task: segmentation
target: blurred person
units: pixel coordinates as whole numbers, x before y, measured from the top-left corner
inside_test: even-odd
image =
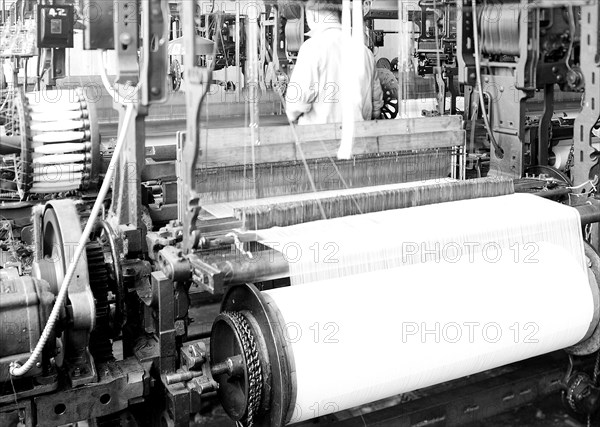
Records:
[[[359,92],[347,99],[355,99],[353,107],[354,121],[379,119],[383,103],[383,93],[377,73],[376,63],[373,55],[366,45],[363,45],[364,55],[357,54],[351,62],[358,68],[354,70],[344,70],[342,66],[342,46],[344,42],[341,23],[342,0],[307,0],[305,7],[306,20],[310,30],[307,34],[310,38],[304,42],[300,48],[295,66],[286,90],[286,113],[289,120],[300,125],[332,123],[342,122],[342,106],[340,94],[343,73],[357,72],[359,84],[348,89]]]

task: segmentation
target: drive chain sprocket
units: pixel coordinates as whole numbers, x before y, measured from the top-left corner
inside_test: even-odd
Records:
[[[254,422],[254,417],[258,411],[261,400],[263,378],[262,377],[262,370],[256,343],[253,333],[248,322],[243,314],[239,312],[229,311],[221,313],[230,318],[239,334],[241,339],[242,349],[248,374],[248,380],[247,413],[245,423],[246,427],[252,427]]]

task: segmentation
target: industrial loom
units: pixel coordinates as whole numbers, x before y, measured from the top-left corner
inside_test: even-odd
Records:
[[[257,99],[260,20],[244,17],[249,127],[210,128],[200,114],[213,76],[203,60],[184,63],[187,128],[177,134],[177,219],[156,230],[142,220],[146,117],[150,108],[164,101],[167,86],[166,1],[113,2],[110,16],[94,21],[95,31],[111,24],[119,61],[118,73],[109,89],[118,95],[125,85],[137,88],[126,104],[114,98],[119,117],[119,134],[95,197],[54,197],[43,200],[22,192],[33,203],[31,235],[34,251],[30,273],[14,263],[5,263],[0,271],[0,425],[56,426],[90,419],[98,425],[170,425],[211,424],[206,405],[218,400],[230,419],[243,426],[279,426],[317,421],[337,425],[462,425],[529,403],[544,395],[561,393],[567,408],[592,423],[598,421],[600,386],[593,367],[600,348],[600,258],[598,251],[600,201],[595,193],[597,164],[590,131],[575,142],[566,204],[538,194],[518,194],[518,153],[526,144],[500,126],[490,127],[494,167],[486,178],[465,179],[466,135],[462,116],[445,116],[352,122],[351,158],[337,159],[338,148],[348,133],[345,124],[261,126]],[[44,137],[18,153],[56,165],[73,164],[85,171],[94,155],[94,136],[82,110],[86,100],[75,92],[58,89],[62,114],[72,115],[82,127],[72,130],[64,123],[35,129]],[[201,58],[195,3],[181,2],[186,58]],[[581,6],[581,35],[598,25],[600,2],[591,0]],[[193,333],[196,313],[211,321],[208,334]],[[596,107],[584,76],[585,100],[582,113],[591,115]],[[34,117],[38,107],[32,94],[21,101],[23,113]],[[461,28],[458,39],[480,39],[476,27]],[[21,172],[30,194],[36,187],[35,172]],[[556,1],[537,2],[534,8],[570,9]],[[582,76],[595,75],[599,65],[581,62]],[[356,29],[361,16],[362,1],[352,1]],[[77,183],[77,190],[90,187],[84,173]],[[209,301],[220,300],[219,312],[210,312]],[[564,350],[569,358],[545,358]],[[346,26],[351,2],[344,2]],[[24,129],[26,144],[36,139]],[[421,392],[432,398],[413,399]]]

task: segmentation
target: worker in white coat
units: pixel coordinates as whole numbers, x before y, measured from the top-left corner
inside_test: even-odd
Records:
[[[313,124],[336,123],[342,121],[341,84],[343,73],[351,72],[342,68],[342,48],[343,40],[341,21],[342,0],[309,0],[305,7],[307,24],[310,28],[309,37],[301,46],[286,92],[286,113],[290,121],[296,122],[300,125]],[[356,60],[352,62],[358,68],[352,71],[358,74],[358,84],[343,90],[359,91],[346,99],[353,99],[354,122],[379,118],[383,102],[383,96],[373,55],[367,46],[363,45],[364,55],[356,55]]]

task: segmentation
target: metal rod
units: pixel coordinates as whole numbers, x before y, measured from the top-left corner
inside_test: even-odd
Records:
[[[241,31],[240,24],[241,26],[240,11],[240,6],[238,2],[236,5],[235,28],[235,59],[237,87],[236,94],[236,102],[240,103],[240,94],[242,89],[241,80],[241,74],[240,53],[241,35]],[[218,28],[219,32],[222,29]]]
[[[19,153],[21,152],[21,136],[0,136],[0,154]]]
[[[600,199],[592,199],[589,203],[584,205],[576,206],[575,207],[579,212],[581,220],[582,225],[586,225],[596,223],[600,223]]]
[[[237,376],[243,373],[245,369],[244,360],[241,355],[236,355],[226,359],[225,361],[216,364],[211,367],[211,375],[216,376],[222,374],[226,374],[229,376]]]
[[[206,331],[204,331],[192,334],[188,334],[185,339],[184,342],[188,342],[197,341],[203,339],[210,338],[211,334],[210,330]]]
[[[259,15],[255,16],[246,15],[246,32],[247,44],[246,61],[247,65],[246,70],[246,81],[248,85],[247,90],[249,101],[250,122],[249,124],[251,136],[251,144],[258,145],[260,140],[259,121],[259,105],[258,101],[259,93],[259,70],[258,47],[258,38],[259,34],[258,23]]]
[[[223,274],[223,280],[225,284],[235,284],[251,282],[257,282],[284,278],[289,276],[289,264],[283,255],[279,252],[274,250],[269,251],[253,252],[254,259],[241,258],[239,255],[235,255],[220,259],[215,262],[207,261],[216,266]]]
[[[182,382],[188,381],[192,379],[203,375],[203,371],[187,371],[182,373],[168,374],[166,376],[166,384],[169,385]]]
[[[544,191],[539,191],[534,194],[536,195],[543,198],[549,198],[565,196],[569,195],[572,191],[570,189],[566,188],[561,188],[552,190]]]

